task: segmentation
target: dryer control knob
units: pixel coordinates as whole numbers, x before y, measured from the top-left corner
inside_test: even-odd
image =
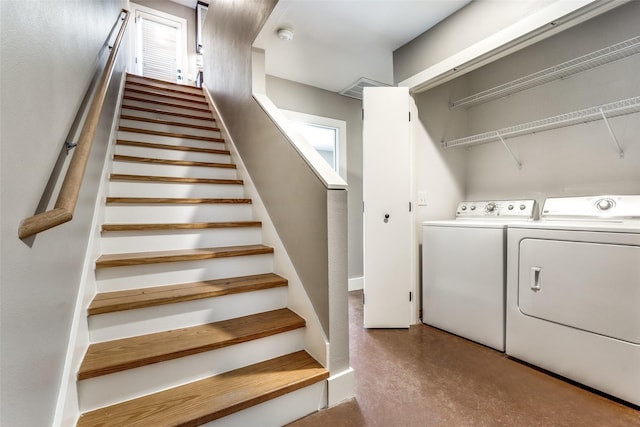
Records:
[[[467,208],[466,205],[463,205],[461,208],[462,211],[466,211]]]
[[[611,209],[614,205],[614,201],[610,199],[601,199],[595,203],[598,210],[605,211]]]
[[[491,202],[486,205],[486,211],[489,212],[493,212],[495,210],[496,206],[496,204],[492,202]]]
[[[477,208],[476,207],[475,205],[472,205],[470,209],[473,211]]]
[[[524,210],[526,207],[526,205],[524,204],[522,204],[519,206],[520,210]]]
[[[513,210],[514,208],[515,207],[511,204],[509,205],[508,206],[508,210]]]

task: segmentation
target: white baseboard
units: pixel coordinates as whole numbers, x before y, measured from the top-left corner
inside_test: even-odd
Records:
[[[349,367],[348,369],[336,375],[333,375],[327,380],[328,384],[328,407],[332,407],[344,401],[354,397],[354,374],[355,372],[353,368]]]
[[[348,281],[348,291],[361,290],[363,289],[364,281],[364,277],[362,276],[360,277],[350,278]]]

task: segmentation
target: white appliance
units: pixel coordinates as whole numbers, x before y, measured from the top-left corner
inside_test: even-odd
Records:
[[[527,222],[535,218],[535,200],[505,201],[462,202],[458,205],[455,220],[445,221],[428,221],[423,223],[422,262],[423,272],[422,297],[423,323],[436,327],[504,352],[505,318],[505,267],[506,251],[505,246],[507,225],[514,222]]]
[[[507,354],[637,405],[640,404],[640,196],[599,196],[546,199],[539,222],[514,224],[508,228],[507,317],[506,350]]]

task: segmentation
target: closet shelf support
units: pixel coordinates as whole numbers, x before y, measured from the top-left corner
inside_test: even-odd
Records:
[[[504,146],[518,166],[518,169],[521,170],[522,168],[522,163],[511,149],[507,144],[500,133],[497,133],[497,136]]]
[[[611,137],[617,148],[619,156],[622,160],[624,157],[624,151],[621,146],[604,112],[602,108],[600,108],[600,112],[602,116],[604,122],[609,132]]]

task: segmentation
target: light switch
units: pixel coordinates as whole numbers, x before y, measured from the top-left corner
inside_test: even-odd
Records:
[[[427,204],[427,193],[423,191],[419,191],[418,194],[418,205],[421,206],[426,206]]]

